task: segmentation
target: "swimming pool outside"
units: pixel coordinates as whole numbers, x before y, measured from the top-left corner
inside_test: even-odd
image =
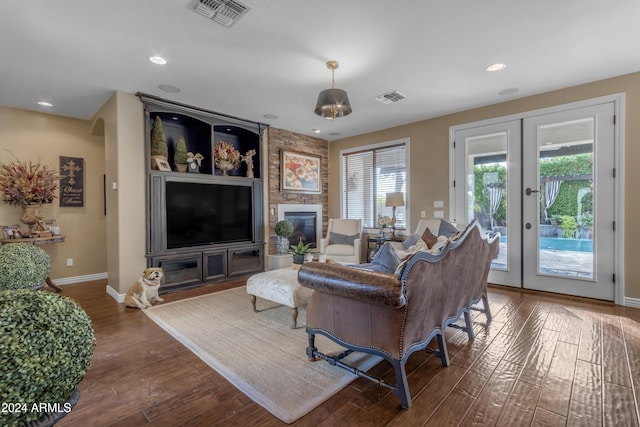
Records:
[[[540,249],[545,250],[571,251],[582,252],[593,252],[593,241],[590,239],[574,239],[562,238],[540,237]],[[504,236],[501,236],[501,243],[506,243],[508,237]]]

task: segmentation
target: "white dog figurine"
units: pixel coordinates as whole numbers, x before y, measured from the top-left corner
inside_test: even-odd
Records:
[[[146,268],[144,271],[143,276],[130,288],[125,297],[124,302],[126,306],[136,308],[144,309],[152,306],[152,302],[160,302],[165,301],[158,296],[158,291],[163,274],[162,268]]]

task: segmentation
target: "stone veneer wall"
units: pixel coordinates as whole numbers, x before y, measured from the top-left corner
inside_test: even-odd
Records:
[[[278,204],[322,204],[322,236],[326,235],[328,219],[328,141],[310,136],[303,135],[280,129],[268,127],[268,157],[269,197],[268,204],[269,222],[267,226],[269,231],[268,254],[276,254],[276,236],[273,229],[278,219]],[[282,149],[301,153],[321,156],[321,194],[300,193],[280,190],[280,159]]]

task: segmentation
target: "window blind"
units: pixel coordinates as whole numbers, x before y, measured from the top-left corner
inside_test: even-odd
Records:
[[[362,219],[364,228],[378,228],[378,218],[384,216],[392,217],[392,207],[385,207],[386,193],[403,192],[405,205],[407,201],[406,192],[406,162],[405,143],[384,147],[343,154],[342,171],[343,180],[341,184],[343,196],[342,217],[353,219]],[[396,208],[396,228],[401,229],[406,228],[405,206]]]

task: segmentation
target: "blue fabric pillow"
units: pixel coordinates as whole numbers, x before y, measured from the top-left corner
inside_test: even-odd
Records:
[[[392,245],[387,242],[377,251],[372,260],[371,264],[375,265],[379,265],[383,270],[390,273],[394,272],[397,267],[400,263],[400,261],[393,248]]]
[[[405,250],[412,246],[414,246],[421,238],[422,237],[416,234],[413,234],[408,236],[402,241],[402,245]]]
[[[340,244],[349,245],[353,246],[356,239],[357,239],[358,235],[359,234],[355,234],[350,236],[338,233],[330,232],[329,233],[329,244]]]
[[[438,236],[445,236],[450,237],[457,233],[458,231],[456,227],[454,225],[443,219],[441,219],[440,227],[439,228],[438,232]]]

